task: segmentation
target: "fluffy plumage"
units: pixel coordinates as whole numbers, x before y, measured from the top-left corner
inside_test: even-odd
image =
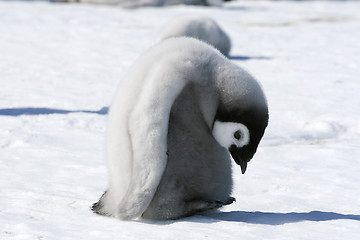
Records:
[[[107,148],[108,165],[110,177],[109,188],[93,207],[95,212],[125,220],[141,217],[161,220],[178,218],[194,214],[200,211],[219,207],[234,201],[230,196],[232,186],[230,149],[223,148],[214,137],[212,132],[215,121],[239,122],[247,127],[251,136],[248,144],[243,147],[245,157],[234,161],[249,161],[254,153],[267,125],[267,104],[259,84],[246,72],[228,60],[214,48],[196,39],[183,37],[165,40],[152,48],[136,61],[119,87],[109,113]]]
[[[223,29],[212,19],[208,17],[202,16],[183,16],[175,19],[169,22],[164,28],[161,34],[160,39],[166,39],[172,37],[176,37],[183,36],[192,37],[203,41],[217,48],[220,52],[226,56],[228,56],[231,49],[231,41],[229,37]]]

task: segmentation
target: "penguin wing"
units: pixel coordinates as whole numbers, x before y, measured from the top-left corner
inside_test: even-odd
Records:
[[[130,157],[130,162],[125,159],[120,159],[125,162],[125,166],[130,172],[125,174],[123,169],[120,173],[124,173],[122,186],[124,190],[118,199],[121,200],[117,207],[115,215],[119,218],[125,220],[140,217],[147,208],[153,197],[160,182],[167,163],[167,142],[168,126],[171,108],[175,100],[185,86],[187,82],[186,78],[182,75],[182,71],[174,71],[172,65],[177,62],[169,61],[165,59],[150,63],[145,61],[152,66],[145,69],[138,69],[147,73],[142,75],[143,79],[131,79],[133,83],[141,81],[140,88],[135,99],[135,103],[129,113],[127,123],[128,144],[131,150],[127,157]]]

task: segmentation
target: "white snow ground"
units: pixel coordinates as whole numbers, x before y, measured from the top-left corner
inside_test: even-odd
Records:
[[[53,4],[45,2],[25,2],[0,1],[0,230],[0,239],[247,239],[344,239],[351,240],[360,239],[360,57],[360,2],[299,2],[241,1],[228,3],[222,8],[183,6],[126,10],[116,7],[79,4]],[[117,84],[137,57],[156,42],[163,26],[174,17],[188,13],[210,15],[222,26],[232,39],[231,59],[249,71],[262,83],[270,104],[270,123],[259,149],[245,175],[241,175],[239,167],[234,165],[235,185],[233,195],[238,201],[216,212],[169,222],[122,221],[95,215],[89,209],[107,187],[107,175],[104,152],[104,138],[106,126],[106,108],[110,103]]]

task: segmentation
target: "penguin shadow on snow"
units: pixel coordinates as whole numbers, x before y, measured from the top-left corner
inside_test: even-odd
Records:
[[[295,223],[305,221],[320,222],[324,221],[339,220],[351,220],[360,221],[360,215],[350,214],[342,214],[334,212],[315,211],[307,212],[295,212],[285,213],[265,212],[255,211],[257,212],[240,211],[224,212],[217,211],[213,212],[205,212],[200,216],[206,217],[206,220],[200,220],[200,222],[213,222],[221,221],[234,222],[254,224],[275,225],[281,225],[289,223]]]
[[[249,7],[250,6],[228,6],[224,5],[222,8],[222,10],[229,11],[256,11],[261,12],[268,11],[269,9],[268,7],[256,6],[257,7],[253,6]]]
[[[63,109],[47,108],[45,108],[23,107],[25,108],[10,108],[0,109],[0,116],[12,116],[14,117],[24,115],[40,115],[61,114],[82,113],[98,114],[101,115],[106,115],[108,112],[109,107],[104,107],[98,110],[67,110]]]
[[[309,212],[295,212],[285,213],[265,212],[255,211],[257,212],[242,211],[222,212],[218,210],[204,212],[193,216],[178,219],[174,220],[160,221],[148,220],[147,219],[135,220],[145,224],[166,225],[170,225],[179,222],[209,223],[222,222],[220,221],[254,224],[272,225],[273,226],[282,225],[292,223],[296,223],[306,221],[315,222],[319,222],[337,220],[351,220],[360,221],[360,215],[350,214],[342,214],[334,212],[313,211]]]
[[[239,61],[256,60],[268,60],[272,59],[270,57],[262,56],[250,56],[236,55],[232,55],[227,58],[230,60]]]

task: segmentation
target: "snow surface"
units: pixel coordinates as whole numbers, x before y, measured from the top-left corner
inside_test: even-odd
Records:
[[[0,207],[0,239],[248,239],[360,239],[360,80],[360,2],[343,1],[319,2],[237,1],[224,4],[223,8],[184,6],[127,10],[116,7],[79,4],[53,4],[45,2],[29,2],[1,1],[0,6]],[[238,201],[219,211],[168,222],[129,221],[125,222],[93,214],[89,209],[106,188],[108,179],[104,153],[107,108],[111,101],[117,85],[137,57],[156,42],[163,26],[173,18],[187,13],[203,15],[207,14],[216,20],[231,37],[233,45],[230,58],[253,74],[262,84],[269,101],[270,123],[263,140],[245,175],[241,175],[239,167],[234,164],[235,185],[233,195]]]

